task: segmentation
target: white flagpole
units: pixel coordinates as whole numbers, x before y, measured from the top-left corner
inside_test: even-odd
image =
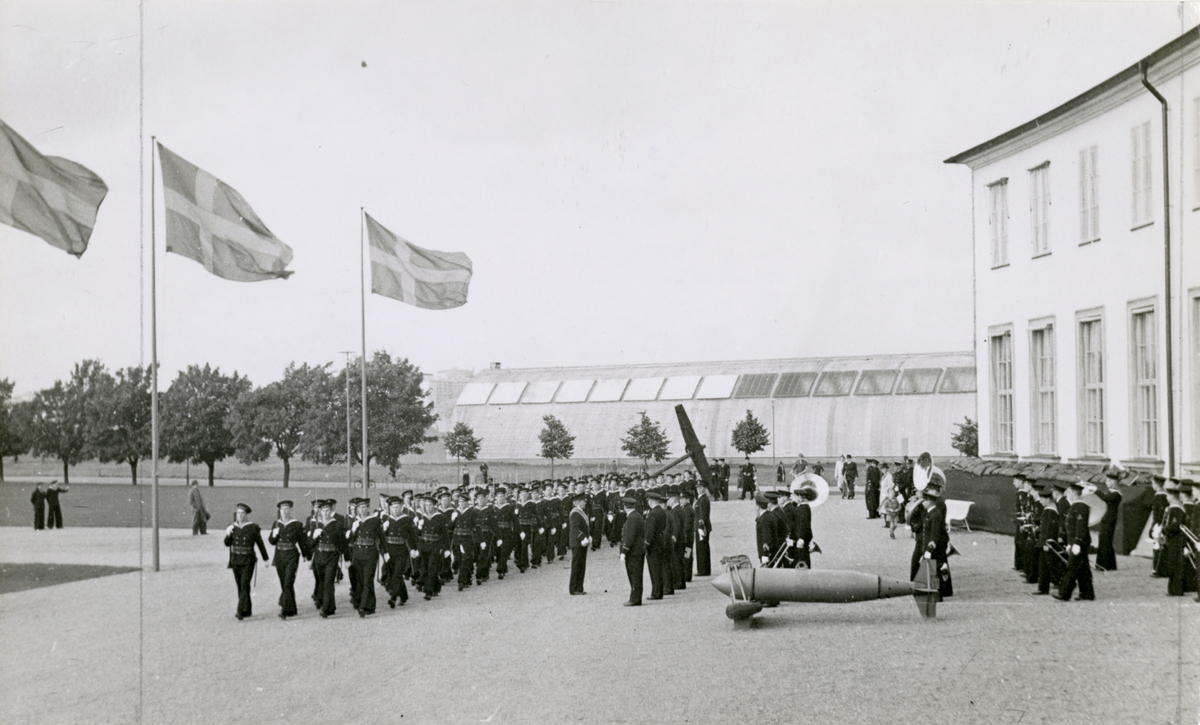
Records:
[[[367,403],[367,371],[366,366],[367,352],[365,328],[365,276],[366,271],[364,226],[365,220],[364,208],[360,206],[360,282],[362,345],[362,355],[360,361],[361,373],[362,433],[363,496],[369,499],[369,480],[370,482],[367,428],[368,424]]]
[[[159,439],[158,376],[157,345],[156,295],[156,228],[155,191],[156,182],[155,173],[155,155],[156,137],[152,135],[151,140],[152,161],[151,166],[152,176],[151,193],[151,317],[152,417],[152,536],[153,568],[156,572],[160,570],[159,527],[158,481]]]

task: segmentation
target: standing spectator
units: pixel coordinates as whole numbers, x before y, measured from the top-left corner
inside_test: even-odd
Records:
[[[776,476],[777,487],[783,487],[785,480],[786,473],[782,462],[777,463]]]
[[[60,493],[67,493],[69,490],[65,484],[60,485],[56,480],[52,480],[51,484],[46,492],[46,501],[48,509],[48,519],[46,523],[46,529],[63,529],[63,519],[59,499]]]
[[[805,472],[807,469],[807,461],[802,453],[794,465],[793,464],[792,473],[793,477],[798,476]]]
[[[191,480],[189,487],[189,503],[193,511],[193,518],[192,535],[207,535],[207,521],[212,517],[207,511],[201,494],[199,489],[197,480]]]
[[[855,484],[858,474],[857,464],[848,453],[845,457],[845,463],[843,467],[843,473],[847,495],[846,497],[850,499],[855,499]]]
[[[754,499],[756,488],[756,474],[754,465],[750,461],[747,454],[745,463],[741,466],[739,482],[739,501],[748,498]]]
[[[584,586],[587,556],[590,543],[590,523],[586,508],[588,497],[586,493],[579,491],[572,498],[573,507],[569,515],[569,539],[572,555],[569,585],[569,595],[585,595]]]
[[[645,524],[643,516],[637,509],[637,498],[623,497],[621,501],[625,512],[625,517],[622,529],[620,557],[625,566],[630,586],[630,596],[623,606],[640,606],[642,602],[643,588],[643,574],[646,551]]]
[[[1096,494],[1105,504],[1106,508],[1099,524],[1099,532],[1096,559],[1096,567],[1103,571],[1113,571],[1117,570],[1117,564],[1114,546],[1114,539],[1118,516],[1118,511],[1123,497],[1116,489],[1121,477],[1121,471],[1117,469],[1110,469],[1106,475],[1106,484],[1101,484],[1097,489]]]
[[[31,501],[34,511],[34,530],[42,530],[45,528],[45,513],[46,491],[41,482],[38,482],[31,496]]]
[[[836,480],[836,483],[843,499],[846,499],[846,491],[844,474],[845,460],[845,456],[841,455],[835,465],[834,475]]]
[[[879,511],[881,488],[881,472],[879,468],[879,462],[874,459],[867,459],[866,483],[865,498],[868,519],[875,519],[879,518]]]

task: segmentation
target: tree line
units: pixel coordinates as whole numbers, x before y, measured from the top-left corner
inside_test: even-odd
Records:
[[[246,376],[225,374],[207,364],[187,366],[159,397],[159,455],[174,463],[206,464],[209,486],[213,486],[215,463],[233,456],[245,464],[266,460],[273,452],[284,464],[283,486],[288,487],[293,458],[329,465],[345,463],[348,455],[354,463],[362,465],[361,435],[362,409],[360,364],[354,363],[334,374],[331,363],[312,366],[291,363],[280,380],[256,388]],[[137,484],[138,463],[151,457],[151,371],[148,365],[129,367],[110,373],[101,361],[88,359],[76,364],[69,378],[35,393],[30,400],[12,403],[13,382],[0,378],[0,482],[3,478],[3,457],[27,454],[61,461],[64,481],[69,483],[69,467],[89,459],[129,464],[132,484]],[[403,455],[423,452],[422,445],[438,438],[426,434],[437,418],[422,389],[423,373],[406,359],[393,359],[387,352],[377,351],[367,363],[368,460],[395,475]]]

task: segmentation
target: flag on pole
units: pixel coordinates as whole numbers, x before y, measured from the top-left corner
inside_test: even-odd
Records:
[[[109,189],[102,179],[84,166],[63,158],[43,155],[5,123],[0,120],[0,222],[37,236],[53,246],[79,257],[86,251],[100,205]]]
[[[162,169],[166,218],[166,250],[201,263],[210,273],[228,280],[247,282],[289,277],[293,272],[285,269],[293,257],[292,249],[273,235],[242,196],[234,189],[210,174],[178,156],[159,143],[158,147]]]
[[[366,218],[370,247],[372,292],[426,309],[451,309],[465,304],[472,271],[472,262],[464,253],[427,250],[412,244],[391,232],[367,214]]]

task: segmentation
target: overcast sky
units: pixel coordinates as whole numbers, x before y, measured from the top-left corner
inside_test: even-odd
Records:
[[[274,233],[296,252],[290,280],[246,284],[218,279],[190,260],[163,252],[159,187],[158,344],[163,389],[185,365],[208,362],[262,384],[278,379],[288,361],[323,363],[360,348],[359,207],[418,246],[469,254],[475,270],[466,307],[432,312],[373,295],[367,298],[367,346],[411,359],[428,373],[454,367],[584,365],[971,350],[970,171],[942,160],[1021,124],[1120,71],[1198,22],[1197,7],[1178,3],[796,2],[151,2],[145,6],[144,93],[139,93],[139,5],[135,2],[0,2],[0,117],[46,154],[68,157],[99,173],[110,187],[87,252],[78,260],[22,232],[0,225],[0,372],[24,395],[66,377],[77,360],[99,358],[111,368],[149,362],[150,136],[240,191]]]

